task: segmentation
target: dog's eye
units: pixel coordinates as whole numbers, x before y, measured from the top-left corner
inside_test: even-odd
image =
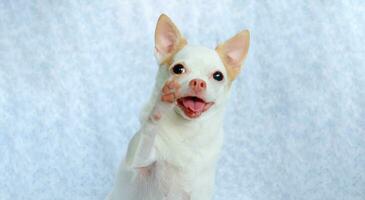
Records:
[[[181,74],[185,72],[186,71],[184,66],[181,64],[177,64],[173,66],[172,69],[173,73],[176,74]]]
[[[218,81],[222,81],[224,78],[224,76],[222,72],[218,71],[217,71],[213,73],[213,78]]]

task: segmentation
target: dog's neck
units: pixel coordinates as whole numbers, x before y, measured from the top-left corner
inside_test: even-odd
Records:
[[[215,165],[219,153],[223,142],[223,107],[221,110],[217,109],[210,113],[204,113],[207,114],[196,119],[188,120],[183,117],[173,109],[167,111],[158,124],[162,131],[158,133],[159,135],[156,144],[160,152],[162,152],[160,156],[169,163],[180,167],[186,170],[191,169],[196,169],[196,163],[201,163],[197,166],[204,166],[208,165],[211,166]],[[200,155],[205,155],[203,160]]]

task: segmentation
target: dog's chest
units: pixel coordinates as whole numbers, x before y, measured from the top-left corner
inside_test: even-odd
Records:
[[[221,128],[213,129],[215,128],[197,129],[191,129],[187,130],[181,129],[168,128],[163,127],[160,132],[156,137],[155,143],[155,147],[157,151],[157,159],[167,162],[182,169],[191,175],[190,171],[198,171],[202,168],[208,167],[211,163],[215,163],[216,161],[222,145],[223,132]]]
[[[183,195],[185,192],[189,194],[204,186],[213,184],[214,175],[216,163],[221,146],[222,140],[221,138],[222,132],[217,132],[203,133],[201,129],[199,132],[189,132],[189,134],[201,134],[196,137],[188,138],[180,136],[184,133],[174,131],[164,132],[156,137],[157,160],[154,166],[155,173],[155,177],[163,190],[168,191],[176,191],[173,193],[180,193]]]
[[[208,187],[214,184],[214,166],[209,166],[209,168],[205,170],[193,169],[195,170],[185,168],[183,169],[169,163],[161,160],[156,162],[152,167],[153,177],[155,183],[158,187],[161,193],[166,199],[177,200],[191,200],[200,190]]]

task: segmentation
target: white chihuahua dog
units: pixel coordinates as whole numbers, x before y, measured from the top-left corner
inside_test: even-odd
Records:
[[[225,104],[229,95],[232,82],[238,75],[249,48],[249,31],[243,30],[227,41],[217,46],[215,50],[199,46],[190,46],[170,19],[163,13],[158,20],[155,32],[155,43],[156,55],[159,67],[155,88],[151,99],[142,113],[141,128],[130,141],[126,157],[121,164],[114,188],[106,199],[110,200],[212,200],[214,185],[216,165],[223,140],[223,117]]]

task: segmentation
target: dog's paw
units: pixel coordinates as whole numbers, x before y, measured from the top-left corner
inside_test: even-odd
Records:
[[[180,85],[176,80],[172,80],[166,82],[161,91],[160,101],[157,101],[157,102],[154,106],[149,116],[149,120],[153,122],[155,122],[159,121],[162,117],[163,113],[167,112],[167,110],[171,108],[172,103],[176,101],[176,100],[179,96],[179,91]]]
[[[162,89],[161,100],[162,101],[167,103],[171,103],[175,102],[179,95],[179,91],[180,85],[176,80],[174,80],[166,82]]]

